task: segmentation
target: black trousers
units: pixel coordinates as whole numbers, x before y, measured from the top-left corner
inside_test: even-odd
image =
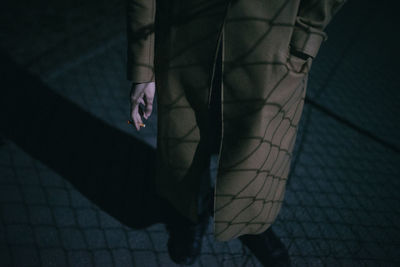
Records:
[[[218,49],[218,50],[213,82],[211,90],[211,94],[210,105],[208,111],[208,121],[209,125],[207,134],[206,143],[208,154],[208,163],[206,167],[208,170],[208,175],[203,176],[199,192],[199,201],[198,206],[199,210],[199,214],[204,213],[209,213],[213,214],[213,205],[214,193],[213,180],[216,178],[212,176],[210,169],[212,159],[217,159],[212,155],[218,156],[221,139],[221,114],[222,111],[221,106],[221,89],[222,73],[221,69],[222,65],[222,41]]]
[[[211,137],[210,148],[211,153],[215,154],[219,152],[219,148],[221,139],[221,95],[222,67],[222,42],[220,42],[217,55],[216,66],[214,73],[214,78],[211,91],[211,98],[209,112],[209,119],[211,132],[210,133]]]

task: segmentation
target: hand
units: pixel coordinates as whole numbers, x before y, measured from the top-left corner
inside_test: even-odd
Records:
[[[148,83],[133,83],[131,87],[130,98],[131,103],[130,116],[133,123],[137,130],[139,131],[141,126],[139,125],[143,123],[141,116],[146,119],[151,115],[153,107],[153,103],[155,91],[155,82],[150,82]],[[142,104],[143,106],[139,105]]]

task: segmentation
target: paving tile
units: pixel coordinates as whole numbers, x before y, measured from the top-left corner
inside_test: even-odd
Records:
[[[0,190],[0,199],[1,203],[18,202],[22,202],[22,196],[21,191],[18,187],[17,185],[1,185]]]
[[[47,204],[44,188],[40,186],[26,186],[21,188],[24,195],[25,202],[26,201],[30,203],[39,205],[43,205]]]
[[[93,250],[96,249],[104,249],[108,247],[105,236],[104,232],[102,229],[98,229],[93,228],[85,230],[84,234],[87,241],[88,247],[88,248]]]
[[[2,185],[6,185],[15,184],[15,176],[16,176],[15,172],[12,168],[11,166],[0,166],[0,184]]]
[[[2,264],[4,264],[4,266],[12,266],[13,264],[12,259],[9,252],[3,248],[1,249],[0,250],[0,257],[2,261]]]
[[[73,209],[68,207],[55,207],[54,209],[53,207],[53,212],[55,219],[56,224],[60,227],[76,226],[76,220]]]
[[[110,229],[106,229],[105,231],[105,234],[108,246],[108,247],[112,249],[117,248],[126,248],[128,244],[127,241],[125,234],[125,233],[122,229],[114,228]]]
[[[61,177],[52,171],[50,170],[39,170],[41,185],[45,186],[49,186],[60,187],[64,186],[64,182],[65,183]]]
[[[40,250],[40,254],[41,258],[42,266],[47,267],[64,267],[68,266],[66,254],[65,255],[64,249],[60,248],[45,248]]]
[[[13,261],[15,265],[16,266],[39,266],[40,264],[40,260],[37,249],[33,247],[12,247]]]
[[[135,251],[133,254],[134,261],[136,266],[158,266],[156,253],[148,251]]]
[[[76,211],[78,223],[81,227],[98,227],[99,225],[98,219],[97,216],[97,212],[93,209],[89,209],[86,208],[82,209],[77,209]]]
[[[44,248],[59,247],[61,246],[61,242],[59,236],[60,234],[58,229],[54,227],[48,226],[37,226],[35,227],[35,231],[36,243],[37,243],[39,247]]]
[[[105,250],[96,250],[98,251],[94,251],[94,258],[95,266],[102,267],[114,266],[113,258],[110,252],[111,251]]]
[[[135,263],[133,263],[132,253],[127,249],[122,248],[120,249],[114,249],[112,250],[112,254],[116,266],[131,266]]]
[[[79,267],[77,266],[85,267],[94,266],[92,260],[92,254],[86,251],[69,251],[68,254],[68,258],[69,266],[74,266]]]
[[[88,247],[86,243],[83,235],[80,230],[79,230],[75,228],[63,228],[61,229],[60,230],[60,237],[61,235],[63,245],[66,249],[71,250],[82,250]]]
[[[134,250],[153,249],[151,245],[151,240],[149,235],[147,231],[132,231],[127,234],[128,236],[129,247]]]
[[[69,206],[70,204],[69,195],[67,190],[66,189],[58,188],[47,188],[47,190],[46,191],[49,203],[52,205]]]
[[[52,211],[49,206],[39,205],[30,205],[28,206],[29,210],[29,217],[32,224],[35,225],[45,224],[47,225],[54,224],[54,219],[52,215]]]
[[[8,243],[14,245],[32,245],[35,243],[35,239],[33,231],[31,225],[26,225],[15,224],[11,225],[7,225],[6,228],[6,234]]]

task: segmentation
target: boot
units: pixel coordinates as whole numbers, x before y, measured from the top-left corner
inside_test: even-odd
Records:
[[[205,167],[201,177],[201,183],[199,186],[197,209],[198,215],[198,223],[195,223],[180,215],[169,217],[173,219],[166,223],[166,228],[169,234],[169,239],[167,245],[170,258],[176,263],[190,265],[194,263],[198,257],[201,251],[203,236],[208,227],[210,217],[213,211],[210,208],[213,203],[213,189],[210,185],[211,178],[210,173],[210,157],[207,157]]]
[[[207,229],[209,222],[209,213],[204,213],[199,216],[199,223],[194,223],[185,218],[172,224],[166,224],[166,228],[169,233],[169,239],[167,244],[168,250],[170,257],[175,263],[180,264],[192,265],[197,259],[201,251],[202,241],[204,234]]]
[[[257,258],[264,266],[279,267],[287,267],[291,266],[290,259],[288,252],[285,246],[272,230],[270,226],[265,232],[257,235],[244,235],[239,237],[243,244],[247,246]]]

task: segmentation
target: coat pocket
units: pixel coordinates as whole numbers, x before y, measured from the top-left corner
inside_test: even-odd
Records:
[[[286,65],[289,71],[294,72],[300,74],[307,74],[310,70],[312,62],[312,58],[310,56],[308,59],[304,59],[296,56],[289,52],[287,54],[287,58]]]

